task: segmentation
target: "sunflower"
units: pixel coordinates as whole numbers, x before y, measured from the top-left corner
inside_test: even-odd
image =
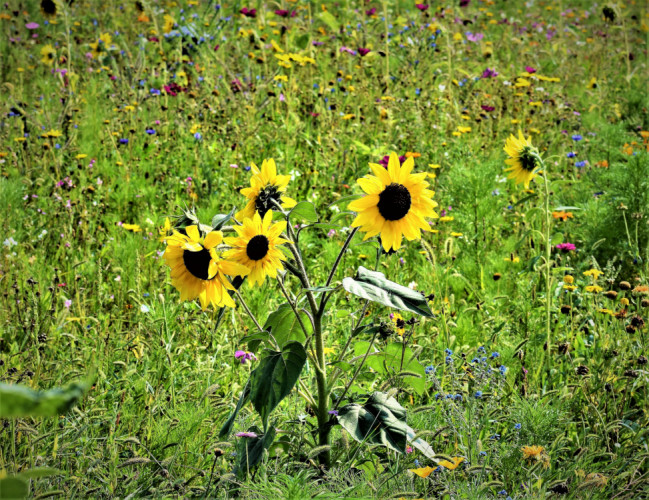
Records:
[[[42,13],[45,17],[52,18],[56,16],[57,12],[57,3],[53,0],[41,0],[40,5],[40,9]]]
[[[56,51],[52,45],[48,44],[41,48],[40,54],[42,55],[41,60],[44,64],[51,65],[55,62],[56,57]]]
[[[504,171],[510,172],[508,178],[515,180],[516,184],[524,183],[526,190],[529,186],[530,182],[536,175],[535,171],[538,165],[538,150],[531,144],[531,136],[526,139],[520,130],[518,138],[512,134],[506,141],[504,151],[511,157],[504,161],[511,166]]]
[[[412,157],[407,158],[401,166],[397,153],[391,153],[387,170],[379,164],[370,163],[370,167],[376,176],[368,175],[356,181],[367,195],[350,203],[348,209],[359,213],[351,225],[366,233],[364,240],[380,233],[382,245],[386,252],[400,249],[403,235],[410,241],[421,238],[421,230],[426,231],[430,229],[425,217],[438,218],[437,213],[433,210],[438,204],[432,200],[433,192],[427,189],[428,183],[424,180],[428,173],[411,174],[415,162]]]
[[[203,311],[210,304],[216,307],[235,307],[234,302],[227,291],[234,289],[226,276],[242,276],[250,273],[247,268],[237,263],[221,258],[216,252],[216,247],[222,242],[223,238],[221,231],[212,231],[202,238],[198,226],[193,225],[185,227],[186,235],[175,231],[165,239],[167,243],[164,259],[171,269],[172,285],[180,291],[182,300],[192,300],[199,298]]]
[[[109,33],[105,33],[100,35],[99,39],[93,43],[90,44],[92,56],[96,59],[105,54],[108,49],[112,43],[112,38]]]
[[[274,159],[265,159],[262,164],[261,170],[253,163],[251,167],[254,174],[250,181],[250,188],[245,188],[240,191],[249,200],[246,206],[235,215],[237,219],[242,220],[246,218],[252,218],[257,211],[261,217],[265,216],[266,212],[275,208],[273,201],[278,203],[284,208],[291,208],[296,205],[296,201],[284,195],[286,189],[290,180],[290,176],[286,175],[277,175],[276,165]]]
[[[268,210],[262,219],[259,213],[255,213],[252,219],[248,218],[243,220],[243,226],[234,226],[233,229],[238,233],[237,237],[225,238],[225,243],[233,247],[225,252],[223,257],[230,258],[235,262],[246,267],[249,271],[250,286],[261,285],[267,275],[276,278],[278,270],[284,270],[281,261],[286,259],[278,246],[289,241],[279,237],[288,224],[284,221],[272,224],[272,211]]]

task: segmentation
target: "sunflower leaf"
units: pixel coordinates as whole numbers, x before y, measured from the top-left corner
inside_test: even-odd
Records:
[[[291,341],[305,342],[307,336],[312,333],[312,324],[306,312],[300,311],[301,325],[289,304],[282,304],[278,309],[269,315],[263,327],[265,331],[269,331],[273,336],[280,347]],[[254,352],[256,352],[262,340],[253,338],[248,340],[248,349]],[[302,324],[306,329],[306,333],[302,328]]]
[[[404,455],[406,451],[407,437],[409,428],[406,422],[406,411],[395,399],[381,392],[374,392],[363,406],[356,404],[349,404],[341,408],[337,417],[339,424],[357,441],[383,445]]]
[[[250,400],[261,417],[266,430],[268,419],[271,413],[283,399],[289,395],[295,385],[306,362],[307,354],[302,343],[293,341],[284,345],[281,351],[266,350],[266,354],[252,373],[250,377]]]
[[[211,222],[212,230],[217,231],[221,229],[225,224],[231,220],[235,212],[234,208],[227,214],[218,214],[213,217]]]
[[[433,314],[428,305],[427,299],[419,293],[406,287],[386,279],[383,273],[369,270],[361,266],[359,269],[355,278],[348,277],[343,279],[343,286],[346,291],[360,297],[392,308],[409,311],[425,317],[432,317]]]
[[[318,221],[318,216],[314,205],[310,202],[304,201],[300,201],[289,213],[289,218],[296,217],[306,221],[314,223]]]

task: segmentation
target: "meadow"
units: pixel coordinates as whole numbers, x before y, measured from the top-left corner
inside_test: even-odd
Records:
[[[649,497],[649,419],[647,353],[649,302],[649,211],[648,10],[645,2],[448,0],[432,1],[261,1],[217,3],[211,0],[7,0],[0,12],[0,498],[311,498],[632,499]]]

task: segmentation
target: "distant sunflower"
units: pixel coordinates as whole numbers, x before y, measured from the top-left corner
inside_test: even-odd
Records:
[[[529,186],[530,182],[536,175],[535,169],[538,165],[537,155],[538,157],[538,152],[531,142],[531,136],[526,139],[520,130],[518,138],[512,134],[506,141],[504,151],[511,157],[504,161],[511,166],[504,171],[510,172],[508,178],[515,180],[516,184],[524,183],[526,190]]]
[[[52,18],[56,16],[57,12],[57,3],[53,0],[41,0],[40,5],[40,9],[42,13],[45,17]]]
[[[55,62],[56,56],[56,52],[53,46],[48,44],[41,48],[40,55],[41,53],[41,62],[51,66]]]
[[[282,262],[285,258],[278,246],[289,241],[280,237],[281,233],[286,229],[287,223],[283,221],[272,224],[272,211],[268,210],[262,219],[259,213],[255,213],[252,219],[248,218],[243,220],[243,226],[234,226],[233,228],[239,236],[226,238],[224,242],[233,248],[225,252],[224,257],[229,258],[249,269],[249,286],[261,285],[267,275],[276,279],[278,270],[283,270]]]
[[[366,233],[364,240],[379,234],[385,251],[396,250],[400,248],[403,237],[411,241],[421,239],[421,232],[430,230],[426,218],[437,218],[438,214],[433,210],[438,204],[431,199],[435,193],[425,188],[429,185],[425,180],[427,172],[411,174],[415,162],[412,157],[407,158],[401,166],[397,153],[392,153],[389,158],[387,171],[382,165],[370,163],[370,167],[376,176],[368,175],[356,181],[367,195],[350,203],[348,209],[359,213],[351,225]]]
[[[91,53],[94,59],[96,59],[106,54],[112,43],[112,38],[109,33],[105,33],[100,35],[99,39],[94,42],[90,44],[91,49]]]
[[[274,159],[265,159],[262,164],[261,170],[253,163],[251,167],[254,174],[250,181],[250,187],[242,189],[240,193],[244,195],[249,200],[245,208],[236,214],[236,218],[240,220],[247,218],[252,218],[257,211],[263,218],[267,211],[275,209],[274,201],[278,203],[285,209],[295,207],[296,201],[284,195],[290,179],[290,175],[277,175],[276,165]]]
[[[250,273],[247,268],[235,262],[223,259],[216,253],[216,248],[223,240],[222,233],[218,231],[212,231],[203,238],[197,226],[193,225],[185,227],[186,235],[176,231],[165,239],[167,246],[164,255],[164,259],[171,269],[172,285],[180,291],[182,300],[194,300],[199,298],[203,311],[211,304],[215,307],[236,307],[234,302],[227,291],[234,289],[226,276],[242,276]]]

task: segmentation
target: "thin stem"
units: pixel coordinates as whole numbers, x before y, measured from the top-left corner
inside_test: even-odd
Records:
[[[344,254],[352,240],[358,230],[358,227],[355,227],[350,233],[347,238],[342,247],[334,263],[327,280],[324,286],[327,287],[330,285],[335,275],[336,270],[340,263]],[[326,301],[327,293],[323,292],[320,302],[319,311],[323,312]]]
[[[551,250],[550,227],[550,212],[549,203],[550,195],[549,188],[548,173],[544,163],[540,156],[536,156],[543,171],[545,198],[545,251],[546,266],[545,270],[546,286],[546,333],[547,337],[546,342],[546,361],[548,376],[550,371],[551,347],[551,303],[552,299],[551,286]]]
[[[242,296],[239,292],[238,290],[234,289],[234,292],[243,307],[258,329],[259,331],[263,331],[264,329],[263,328],[257,320],[256,318],[249,308]]]

